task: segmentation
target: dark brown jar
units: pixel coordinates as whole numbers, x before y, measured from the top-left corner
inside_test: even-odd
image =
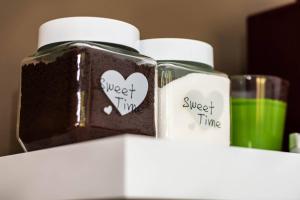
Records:
[[[127,23],[111,19],[90,17],[73,17],[53,20],[41,25],[39,32],[39,49],[34,55],[24,59],[22,65],[20,101],[17,137],[24,149],[28,151],[111,136],[128,133],[152,136],[156,136],[156,108],[155,104],[156,92],[155,78],[156,74],[156,62],[152,59],[138,54],[139,32],[137,28]]]

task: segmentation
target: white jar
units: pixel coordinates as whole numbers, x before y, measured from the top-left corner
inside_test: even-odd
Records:
[[[229,146],[230,142],[230,82],[228,76],[213,69],[213,50],[212,46],[204,42],[186,39],[166,38],[152,39],[142,40],[140,46],[140,52],[157,60],[158,64],[158,110],[158,137],[172,139],[189,139],[198,140],[208,144],[215,144],[223,146]]]

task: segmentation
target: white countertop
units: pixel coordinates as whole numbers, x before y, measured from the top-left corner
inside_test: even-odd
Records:
[[[151,139],[153,138],[127,135],[71,145],[5,157],[0,157],[0,200],[51,200],[74,199],[78,200],[93,199],[159,199],[242,200],[300,200],[300,154],[256,150],[239,148],[207,147],[194,142],[179,142]]]

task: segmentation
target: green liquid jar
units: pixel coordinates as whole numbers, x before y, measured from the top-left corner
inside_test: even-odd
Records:
[[[287,103],[286,104],[287,94],[288,82],[277,77],[265,76],[235,76],[231,77],[232,82],[231,89],[231,145],[236,146],[273,150],[281,150],[283,137],[286,113]]]

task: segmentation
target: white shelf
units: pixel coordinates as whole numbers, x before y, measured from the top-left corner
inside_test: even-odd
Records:
[[[176,142],[156,140],[147,137],[127,136],[110,138],[34,152],[15,155],[0,158],[0,199],[7,200],[33,200],[90,199],[119,199],[123,198],[134,199],[191,199],[242,200],[295,200],[300,200],[300,154],[287,153],[236,148],[206,147],[193,142]]]

